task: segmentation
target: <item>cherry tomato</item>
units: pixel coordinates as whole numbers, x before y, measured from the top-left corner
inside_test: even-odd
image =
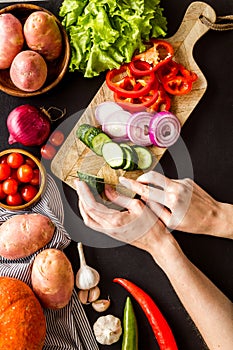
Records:
[[[18,189],[18,183],[15,179],[11,178],[10,180],[9,178],[3,182],[3,186],[2,188],[5,193],[5,194],[9,195],[13,195],[17,193]]]
[[[27,164],[23,164],[18,168],[17,173],[18,180],[21,182],[26,183],[31,181],[33,177],[33,169]]]
[[[25,163],[32,167],[33,169],[36,168],[37,165],[36,164],[31,158],[26,158],[25,161]]]
[[[7,154],[3,156],[2,156],[0,160],[0,163],[7,163],[7,159],[8,155]]]
[[[29,202],[34,198],[38,191],[36,187],[32,185],[28,184],[30,185],[26,185],[22,187],[21,191],[21,195],[24,201]]]
[[[30,182],[31,185],[38,186],[40,183],[40,174],[39,169],[33,169],[33,177]]]
[[[0,181],[7,179],[10,175],[11,173],[11,169],[9,165],[5,163],[1,163],[0,166]]]
[[[23,202],[21,195],[17,192],[16,194],[12,195],[8,195],[6,198],[6,203],[10,206],[14,206],[21,205]]]
[[[59,130],[55,130],[51,135],[49,139],[50,143],[55,146],[59,146],[63,143],[64,139],[64,134]]]
[[[22,154],[15,152],[13,152],[9,154],[7,158],[7,164],[12,168],[16,169],[24,163],[24,156],[23,158]]]
[[[8,179],[14,179],[18,181],[17,173],[17,169],[12,169],[11,172],[10,177],[9,175]]]
[[[52,159],[55,155],[56,154],[56,150],[54,146],[48,143],[46,144],[45,145],[41,147],[41,154],[43,158],[48,160]]]
[[[0,200],[2,200],[6,197],[6,193],[3,191],[3,183],[0,183]]]

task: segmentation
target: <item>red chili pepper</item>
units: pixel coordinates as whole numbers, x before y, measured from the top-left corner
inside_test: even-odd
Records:
[[[150,106],[149,107],[149,111],[157,111],[155,112],[162,111],[169,111],[171,106],[171,100],[170,96],[166,93],[165,89],[164,89],[162,84],[159,84],[158,93],[156,101]]]
[[[155,76],[153,72],[148,73],[150,74],[145,74],[142,76],[132,75],[127,64],[126,64],[117,69],[109,70],[106,75],[106,83],[109,88],[113,91],[122,96],[128,98],[136,98],[142,96],[146,94],[151,90],[151,86],[155,79]],[[145,66],[145,63],[142,64]]]
[[[133,57],[132,61],[130,62],[129,67],[131,71],[133,74],[142,75],[148,74],[156,70],[163,65],[171,60],[173,56],[174,52],[173,48],[171,44],[164,40],[156,39],[152,39],[151,41],[152,47],[147,50],[144,52]],[[140,67],[139,62],[141,62],[144,61],[150,64],[150,68],[148,69]]]
[[[173,334],[166,320],[157,306],[150,296],[146,293],[140,288],[138,286],[127,280],[122,278],[116,278],[112,281],[119,284],[125,288],[136,300],[139,304],[144,312],[151,326],[157,340],[160,350],[178,350]]]
[[[137,98],[129,98],[122,96],[118,93],[114,93],[114,100],[125,109],[131,112],[137,112],[142,111],[154,104],[155,102],[158,98],[158,91],[159,83],[156,77],[154,81],[150,91],[146,94]]]

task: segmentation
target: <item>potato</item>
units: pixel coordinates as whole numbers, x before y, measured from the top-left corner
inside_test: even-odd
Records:
[[[31,276],[32,286],[34,292],[37,296],[41,302],[44,307],[52,309],[58,309],[62,308],[68,304],[72,295],[73,290],[74,286],[74,275],[71,264],[65,254],[60,250],[50,248],[52,249],[46,249],[38,254],[35,259],[32,268],[32,272]]]
[[[54,233],[55,227],[53,223],[49,218],[45,216],[40,214],[33,213],[31,214],[21,214],[13,216],[2,224],[0,227],[0,255],[10,260],[15,259],[27,257],[46,245],[52,238]]]
[[[23,28],[24,34],[27,44],[29,48],[36,51],[42,55],[46,60],[51,61],[59,57],[61,53],[62,49],[62,38],[60,30],[53,16],[43,11],[35,11],[27,18]]]
[[[41,55],[31,50],[25,50],[17,54],[12,63],[10,69],[10,77],[15,86],[24,91],[30,92],[35,91],[41,88],[44,84],[46,80],[47,76],[47,65],[45,61]]]
[[[0,69],[5,69],[9,68],[14,58],[21,50],[23,46],[24,41],[23,30],[21,23],[16,17],[9,13],[0,14]]]

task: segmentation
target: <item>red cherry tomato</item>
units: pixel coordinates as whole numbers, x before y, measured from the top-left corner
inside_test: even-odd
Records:
[[[56,150],[54,146],[48,143],[46,144],[45,145],[41,147],[41,154],[44,159],[50,160],[55,156],[56,152]]]
[[[30,185],[26,185],[22,187],[21,191],[21,195],[24,201],[29,202],[34,198],[38,191],[36,187],[32,185],[28,184]]]
[[[0,200],[2,200],[6,197],[6,193],[3,191],[3,183],[0,183]]]
[[[33,169],[33,177],[30,182],[30,184],[34,186],[38,186],[40,183],[40,174],[39,169]]]
[[[7,179],[10,175],[11,173],[11,169],[9,165],[5,163],[1,163],[0,166],[0,181]]]
[[[31,181],[33,177],[33,170],[30,165],[24,164],[18,168],[17,173],[18,180],[21,182],[26,183]]]
[[[9,195],[13,195],[17,193],[18,189],[18,183],[15,179],[11,178],[12,179],[8,179],[3,182],[3,186],[2,188],[5,193],[5,194]]]
[[[15,152],[13,152],[9,154],[7,158],[7,164],[12,168],[16,169],[24,163],[24,158],[21,153]]]
[[[49,139],[50,143],[55,146],[59,146],[63,143],[64,139],[64,134],[59,130],[55,130],[51,135]]]
[[[31,158],[26,158],[25,161],[25,163],[29,165],[30,166],[32,167],[30,168],[34,168],[32,169],[36,168],[37,165],[36,164]]]
[[[6,203],[10,206],[17,206],[22,204],[23,202],[21,195],[17,192],[16,194],[12,195],[8,195],[6,198]]]
[[[3,156],[2,156],[0,160],[0,163],[7,163],[7,159],[8,155],[7,154]]]

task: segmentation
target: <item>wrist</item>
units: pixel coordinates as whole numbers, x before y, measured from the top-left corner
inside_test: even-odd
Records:
[[[216,217],[215,223],[215,227],[213,227],[213,235],[226,238],[233,239],[233,205],[219,202],[219,207],[218,214]]]

